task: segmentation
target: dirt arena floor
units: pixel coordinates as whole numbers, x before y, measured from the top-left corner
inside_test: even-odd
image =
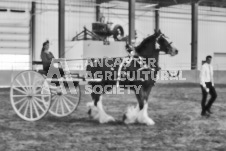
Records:
[[[91,99],[89,95],[83,94],[81,102],[77,110],[72,114],[65,118],[56,118],[49,114],[39,121],[33,122],[28,122],[19,118],[13,110],[10,103],[9,94],[9,89],[0,89],[0,151],[54,151],[58,150],[73,151],[158,151],[182,151],[186,150],[195,151],[226,151],[226,86],[220,85],[215,86],[218,93],[218,97],[212,109],[214,113],[211,117],[205,118],[200,116],[200,110],[201,90],[199,85],[191,84],[157,84],[153,89],[149,101],[149,116],[157,123],[153,126],[148,126],[140,124],[125,125],[122,121],[122,116],[128,105],[136,105],[136,100],[134,94],[126,95],[104,95],[103,100],[104,104],[108,113],[117,119],[116,123],[100,124],[98,122],[88,118],[86,104]],[[82,91],[84,92],[84,86]]]

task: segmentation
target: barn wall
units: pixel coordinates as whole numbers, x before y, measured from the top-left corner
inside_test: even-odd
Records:
[[[211,55],[214,57],[214,53],[226,53],[226,37],[225,39],[226,31],[226,9],[218,8],[201,7],[199,10],[199,32],[198,43],[199,41],[198,48],[198,59],[199,67],[200,67],[202,59],[203,61],[207,55]],[[226,60],[220,64],[216,61],[217,58],[213,58],[213,61],[214,69],[219,70],[226,70],[225,68],[223,68],[226,64]],[[211,13],[215,11],[219,11],[214,13]]]
[[[183,69],[190,70],[191,54],[191,6],[187,5],[177,5],[160,9],[160,28],[164,34],[168,36],[179,50],[179,54],[175,57],[171,57],[167,55],[160,55],[160,66],[164,69]],[[205,57],[207,55],[214,55],[214,53],[224,53],[226,44],[224,36],[226,33],[226,14],[225,16],[226,9],[220,8],[200,7],[199,8],[199,18],[198,49],[198,68],[200,68],[201,62]],[[36,46],[35,48],[36,60],[40,60],[40,53],[43,42],[48,39],[50,40],[50,47],[56,57],[58,56],[58,5],[56,0],[42,1],[37,1],[37,10],[35,14],[31,14],[36,16]],[[84,1],[80,0],[76,1],[66,0],[65,35],[67,41],[69,41],[77,34],[82,31],[84,26],[91,30],[91,23],[95,21],[95,0],[90,0]],[[137,34],[137,38],[136,43],[139,44],[146,36],[153,34],[154,26],[154,8],[144,8],[144,4],[136,3],[136,19],[135,26]],[[123,26],[126,35],[128,35],[128,3],[118,2],[114,1],[110,3],[112,7],[101,7],[101,13],[105,16],[106,20]],[[10,0],[1,4],[6,8],[10,8],[23,9],[29,12],[31,5],[31,0],[18,0],[10,1]],[[28,20],[26,27],[31,17],[25,13],[24,17],[20,18]],[[214,64],[218,61],[212,61],[216,69],[222,69],[219,64]],[[23,49],[21,54],[29,54],[29,48]],[[5,49],[3,49],[4,54],[11,53]],[[3,21],[4,16],[1,12],[1,21]],[[12,53],[16,50],[11,49]],[[28,37],[24,37],[26,41]],[[20,24],[23,21],[19,20]],[[67,42],[66,43],[67,48]]]
[[[182,69],[189,70],[191,61],[191,6],[187,5],[182,5],[178,6],[175,6],[167,8],[160,9],[160,28],[166,35],[170,37],[179,50],[179,54],[174,57],[166,56],[164,55],[160,57],[160,64],[162,67],[162,69]],[[214,53],[225,53],[226,43],[226,39],[224,38],[226,34],[226,9],[222,8],[217,8],[203,7],[199,6],[198,27],[198,69],[200,69],[201,61],[204,60],[207,55],[211,55],[214,56]],[[224,70],[226,69],[220,66],[226,66],[226,60],[220,64],[213,57],[213,65],[215,70]]]
[[[190,69],[191,55],[191,7],[189,6],[180,6],[182,7],[178,9],[168,8],[164,8],[160,10],[160,28],[164,34],[170,38],[174,45],[175,46],[176,46],[179,51],[178,55],[172,57],[168,55],[161,55],[160,57],[160,61],[159,63],[162,69]]]
[[[50,0],[46,1],[42,0],[37,0],[37,10],[35,14],[29,14],[31,7],[31,0],[9,0],[7,1],[0,1],[1,7],[3,9],[14,9],[25,10],[24,14],[0,12],[0,19],[1,29],[7,28],[8,29],[1,32],[8,32],[0,35],[1,43],[0,69],[2,74],[4,74],[3,70],[22,70],[29,69],[29,47],[30,49],[29,40],[30,36],[29,28],[31,15],[36,15],[36,49],[35,47],[36,60],[40,60],[40,53],[43,42],[48,39],[50,40],[50,47],[55,56],[58,57],[58,9],[57,0]],[[179,51],[178,55],[174,57],[163,55],[160,56],[160,65],[162,69],[173,70],[189,70],[191,61],[191,6],[187,5],[178,5],[160,9],[160,28],[164,34],[170,38]],[[199,7],[199,22],[198,26],[199,30],[198,37],[198,70],[200,67],[201,61],[204,60],[206,55],[216,56],[217,60],[213,58],[214,69],[219,70],[226,70],[226,59],[219,58],[219,54],[226,54],[226,41],[225,37],[226,33],[226,8],[221,8]],[[66,0],[66,21],[65,25],[66,51],[75,46],[71,46],[69,41],[77,34],[82,31],[84,26],[91,30],[91,23],[95,22],[95,0]],[[136,3],[136,18],[135,27],[137,34],[137,38],[136,43],[139,44],[146,36],[153,34],[154,26],[154,8],[143,8],[144,4],[140,4]],[[127,36],[128,34],[128,3],[121,4],[123,3],[110,2],[117,5],[107,8],[101,8],[101,13],[106,16],[106,21],[110,21],[116,24],[122,25]],[[21,34],[10,34],[14,30]],[[9,27],[5,27],[10,24],[10,28],[15,27],[13,30],[8,30]],[[5,46],[13,46],[9,48],[5,48]],[[221,78],[219,76],[215,78]]]
[[[29,13],[31,8],[29,4],[28,3],[24,3],[16,2],[13,3],[9,1],[0,1],[0,33],[0,70],[12,70],[16,68],[20,68],[22,65],[24,70],[29,68],[27,62],[29,60],[30,40],[30,13]]]
[[[179,52],[178,56],[172,57],[168,55],[161,54],[159,59],[159,63],[162,69],[173,70],[190,70],[191,68],[191,5],[178,5],[160,9],[160,28],[163,33],[170,38],[174,45],[178,48]],[[225,16],[226,9],[222,8],[207,7],[199,6],[199,21],[198,26],[199,30],[198,37],[198,69],[200,69],[201,61],[204,60],[206,55],[210,55],[214,56],[214,53],[221,53],[226,52],[224,49],[226,46],[226,42],[224,37],[226,34],[226,21],[226,14]],[[153,34],[154,26],[154,8],[149,8],[139,7],[140,4],[136,4],[136,15],[135,28],[137,32],[137,36],[136,43],[139,44],[143,39],[149,35]],[[120,10],[116,8],[111,8],[107,10],[103,10],[103,13],[106,14],[110,21],[117,23],[123,26],[126,34],[128,34],[128,10],[125,8]],[[226,61],[220,64],[213,58],[213,64],[215,70],[226,70],[221,66],[226,66]],[[117,5],[121,6],[123,4],[114,2]]]
[[[174,73],[172,71],[162,70],[159,74],[159,78],[157,79],[157,83],[194,83],[199,84],[200,82],[199,74],[200,74],[199,70],[175,70]],[[214,72],[214,83],[217,84],[224,84],[226,83],[226,79],[225,77],[226,71],[219,70]],[[170,76],[169,74],[170,71]],[[178,73],[179,71],[179,75]]]
[[[40,60],[40,54],[43,42],[48,39],[50,42],[50,51],[52,51],[53,52],[55,57],[58,57],[58,4],[54,3],[50,4],[46,4],[47,6],[43,8],[42,4],[38,3],[37,6],[37,11],[42,13],[36,16],[36,51],[35,49],[36,56],[36,60]],[[71,1],[67,0],[69,1],[66,1],[65,11],[66,9],[65,16],[65,28],[66,52],[67,54],[67,50],[70,49],[67,45],[67,41],[71,41],[74,36],[79,33],[83,31],[83,29],[84,25],[87,29],[91,30],[91,23],[95,21],[95,8],[91,2],[91,4],[86,2],[80,1]]]

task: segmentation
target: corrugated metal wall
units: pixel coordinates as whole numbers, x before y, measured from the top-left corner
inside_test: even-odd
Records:
[[[198,48],[198,52],[199,68],[201,64],[202,59],[203,61],[207,55],[211,55],[214,57],[214,53],[226,53],[226,37],[225,39],[226,33],[226,9],[224,8],[218,8],[204,7],[200,7],[199,10],[199,34],[198,43],[199,41]],[[222,67],[226,66],[226,58],[224,62],[219,63],[216,58],[213,58],[213,61],[214,69],[218,70],[222,70],[223,68]]]
[[[40,60],[40,54],[43,42],[48,39],[50,42],[50,51],[52,51],[53,52],[55,57],[58,57],[58,3],[54,2],[56,3],[37,3],[37,11],[42,13],[36,16],[36,46],[35,55],[36,60]],[[65,17],[65,27],[66,53],[68,48],[66,48],[71,46],[67,45],[67,41],[71,41],[74,36],[79,33],[83,31],[83,29],[84,25],[87,29],[91,30],[91,23],[95,21],[95,9],[94,0],[84,1],[80,0],[76,1],[72,0],[66,0]]]
[[[14,1],[13,3],[10,1],[0,1],[0,55],[0,68],[1,70],[6,69],[16,69],[14,68],[28,69],[28,64],[25,62],[28,62],[29,58],[30,42],[30,10],[31,8],[29,3],[22,3],[18,1]],[[15,65],[14,62],[18,62]]]
[[[191,6],[187,5],[181,5],[179,6],[166,8],[162,8],[160,11],[160,28],[164,34],[165,33],[168,36],[179,51],[179,54],[173,57],[172,57],[168,55],[164,55],[160,56],[160,63],[159,63],[163,70],[164,69],[190,69],[191,55]]]
[[[191,55],[191,5],[178,5],[160,9],[160,28],[164,34],[170,38],[179,50],[179,54],[174,57],[163,55],[160,56],[160,64],[163,69],[190,69]],[[201,65],[201,60],[205,59],[205,55],[214,55],[214,53],[222,53],[226,51],[226,39],[224,38],[226,34],[226,9],[222,8],[199,7],[199,22],[198,45],[198,64]],[[58,0],[36,0],[37,4],[37,10],[35,14],[36,20],[36,46],[35,51],[37,61],[40,57],[40,53],[43,42],[48,39],[50,40],[50,48],[57,57],[58,43],[57,45],[58,33]],[[77,34],[82,31],[84,26],[91,30],[92,23],[95,22],[95,0],[66,0],[66,20],[65,27],[66,33],[65,37],[68,42]],[[136,23],[135,27],[137,32],[137,43],[141,42],[146,36],[153,34],[154,26],[154,8],[144,8],[145,4],[136,3]],[[126,35],[128,35],[128,3],[114,1],[110,3],[110,7],[101,6],[101,13],[105,16],[106,20],[123,26]],[[31,0],[10,0],[5,2],[8,6],[1,5],[7,8],[22,8],[25,10],[29,10],[31,6]],[[0,19],[3,20],[3,14],[0,12]],[[23,16],[30,21],[29,15],[25,13],[29,17]],[[29,22],[25,22],[27,27]],[[28,39],[26,37],[25,37],[19,39]],[[1,27],[2,31],[3,27]],[[67,48],[67,42],[66,43]]]

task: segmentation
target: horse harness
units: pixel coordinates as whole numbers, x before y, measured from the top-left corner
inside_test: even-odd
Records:
[[[119,82],[121,81],[121,77],[122,67],[123,67],[125,63],[126,64],[125,66],[129,67],[133,60],[134,60],[143,67],[140,68],[136,70],[138,71],[147,70],[154,71],[159,70],[159,66],[156,70],[156,68],[152,68],[147,65],[147,63],[143,64],[144,62],[144,58],[140,56],[132,55],[124,58],[123,59],[123,60],[118,69],[117,80],[117,87],[119,87]],[[163,36],[164,36],[164,34],[160,34],[157,38],[156,36],[155,45],[155,49],[159,49],[160,47],[160,45],[158,43],[159,39]],[[127,44],[126,48],[129,50],[127,50],[130,54],[134,51],[135,51],[134,47],[131,45]]]
[[[131,55],[133,56],[128,56],[124,58],[123,59],[118,69],[117,76],[117,81],[116,86],[119,87],[119,83],[121,80],[122,73],[122,69],[124,69],[126,72],[126,66],[127,68],[131,66],[132,61],[135,61],[135,63],[138,63],[141,67],[136,70],[136,71],[140,71],[145,70],[155,71],[157,69],[149,67],[146,62],[145,62],[143,57],[139,56]],[[144,81],[144,79],[141,80]]]

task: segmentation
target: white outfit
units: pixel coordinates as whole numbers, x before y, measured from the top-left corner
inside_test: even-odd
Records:
[[[200,84],[204,87],[206,87],[206,84],[204,83],[208,82],[212,82],[212,86],[214,86],[213,75],[213,68],[211,64],[205,63],[204,63],[201,68],[200,73]]]

